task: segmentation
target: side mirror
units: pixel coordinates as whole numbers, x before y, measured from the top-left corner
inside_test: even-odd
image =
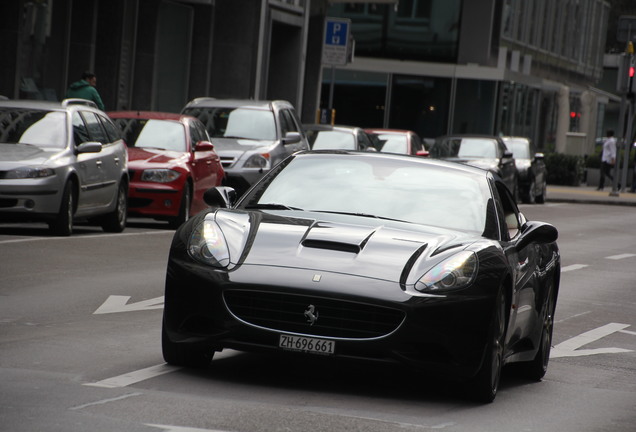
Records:
[[[511,151],[507,150],[503,152],[503,158],[513,158],[513,153]]]
[[[76,151],[77,154],[84,153],[98,153],[102,151],[102,144],[98,142],[88,141],[89,142],[84,142],[77,146]]]
[[[536,153],[535,155],[535,159],[538,160],[543,160],[545,158],[544,153]]]
[[[552,225],[547,223],[535,221],[529,221],[522,226],[521,233],[514,247],[518,250],[522,249],[534,242],[544,244],[555,242],[558,238],[558,230]]]
[[[194,146],[194,151],[212,151],[214,150],[214,146],[211,142],[207,141],[200,141]]]
[[[285,137],[283,139],[283,144],[287,145],[288,144],[293,144],[297,143],[301,141],[301,134],[298,132],[293,132],[291,131],[286,133]]]
[[[206,190],[203,197],[206,204],[207,204],[211,207],[228,208],[232,207],[232,206],[236,200],[237,196],[236,192],[233,188],[225,186],[218,186]]]
[[[429,151],[425,150],[420,150],[416,152],[416,155],[422,157],[429,157],[430,155]]]

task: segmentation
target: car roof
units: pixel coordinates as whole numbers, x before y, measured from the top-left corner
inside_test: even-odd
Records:
[[[394,129],[374,128],[368,128],[364,130],[369,133],[373,133],[400,134],[415,134],[415,132],[410,130],[398,129]]]
[[[320,131],[331,131],[329,130],[337,131],[350,132],[354,132],[358,130],[362,130],[360,127],[344,125],[317,124],[302,124],[303,128],[307,130]]]
[[[79,107],[92,109],[96,111],[101,112],[97,107],[94,102],[82,99],[65,99],[62,101],[50,101],[38,100],[16,99],[18,100],[9,99],[7,100],[0,100],[0,107],[20,108],[27,109],[25,108],[40,109],[54,111],[65,111],[72,107]]]
[[[137,111],[131,110],[129,111],[108,111],[107,114],[112,118],[125,118],[129,119],[133,118],[140,119],[147,119],[168,120],[181,121],[187,119],[196,120],[196,118],[192,116],[188,115],[175,113],[154,111]]]
[[[191,100],[184,108],[201,107],[220,107],[231,108],[248,107],[252,109],[257,109],[270,110],[274,106],[281,108],[293,108],[292,104],[287,101],[281,100],[263,100],[241,99],[221,99],[206,97],[202,97]]]

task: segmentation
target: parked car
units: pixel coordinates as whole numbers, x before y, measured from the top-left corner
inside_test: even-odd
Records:
[[[4,220],[33,220],[47,222],[52,232],[57,235],[67,236],[73,233],[73,222],[81,219],[100,224],[106,232],[120,232],[125,229],[128,182],[126,147],[119,131],[105,113],[97,109],[94,103],[79,99],[66,99],[60,103],[30,100],[0,100],[0,217]]]
[[[317,124],[304,124],[303,128],[306,134],[311,149],[333,149],[356,150],[366,151],[364,150],[377,151],[367,133],[359,127],[339,125]]]
[[[212,187],[221,185],[224,175],[224,171],[219,157],[216,153],[203,124],[195,117],[171,113],[140,111],[112,111],[107,113],[121,130],[127,145],[130,183],[128,198],[128,212],[130,216],[152,217],[159,220],[167,220],[172,227],[177,227],[195,214],[207,207],[203,199],[204,192]]]
[[[546,198],[547,188],[547,170],[544,158],[544,154],[538,152],[531,140],[525,137],[506,137],[501,137],[509,150],[513,153],[518,173],[519,190],[522,201],[526,203],[544,203]]]
[[[418,367],[434,375],[467,380],[475,398],[488,403],[495,398],[503,364],[518,362],[528,378],[541,380],[548,365],[560,273],[560,259],[555,226],[525,219],[502,180],[488,171],[449,162],[386,153],[324,150],[295,153],[276,167],[236,202],[236,193],[229,187],[212,188],[205,196],[212,209],[201,213],[177,229],[169,254],[166,278],[162,338],[163,357],[168,363],[183,366],[207,366],[215,353],[224,349],[286,351],[298,354],[377,360]]]
[[[193,116],[203,122],[220,157],[225,171],[225,184],[234,188],[239,194],[243,193],[265,174],[286,157],[296,151],[309,149],[309,145],[294,108],[289,102],[280,100],[266,101],[202,98],[197,98],[188,103],[181,112]]]
[[[465,164],[488,170],[500,176],[518,202],[519,198],[518,179],[518,174],[514,157],[501,138],[496,136],[482,135],[450,135],[437,138],[429,151],[431,157]]]
[[[372,135],[377,139],[378,151],[389,153],[407,154],[426,157],[430,155],[426,149],[421,139],[418,134],[410,130],[388,129],[366,129],[366,132]]]

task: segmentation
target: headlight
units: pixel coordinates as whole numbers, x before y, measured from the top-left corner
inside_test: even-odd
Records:
[[[171,182],[175,180],[180,176],[179,172],[169,169],[149,169],[143,171],[141,178],[142,181],[162,183],[166,183]]]
[[[262,169],[269,168],[269,154],[254,154],[248,158],[244,165],[245,168],[258,168]]]
[[[473,282],[477,274],[478,264],[477,258],[475,252],[463,251],[443,261],[430,270],[418,280],[414,287],[419,291],[426,292],[435,292],[465,288]]]
[[[217,223],[214,220],[205,218],[194,230],[189,241],[188,250],[192,258],[200,262],[214,267],[223,268],[227,267],[230,262],[229,250],[223,233]]]
[[[55,175],[55,171],[51,168],[31,167],[21,167],[16,169],[5,172],[4,179],[17,179],[38,178],[42,178],[51,176]]]

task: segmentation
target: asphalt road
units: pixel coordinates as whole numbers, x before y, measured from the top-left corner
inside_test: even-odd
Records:
[[[547,376],[539,384],[519,380],[512,370],[505,370],[501,390],[493,404],[479,405],[466,400],[453,384],[418,377],[410,370],[383,365],[315,360],[300,362],[291,356],[275,357],[226,351],[216,356],[210,369],[194,371],[165,366],[159,345],[164,273],[172,231],[154,222],[134,219],[123,234],[105,234],[98,228],[78,226],[72,238],[50,237],[42,225],[0,225],[0,432],[159,431],[185,432],[359,431],[594,431],[633,432],[636,416],[636,207],[559,203],[521,207],[528,218],[548,221],[559,227],[563,274],[556,318],[553,353]]]

